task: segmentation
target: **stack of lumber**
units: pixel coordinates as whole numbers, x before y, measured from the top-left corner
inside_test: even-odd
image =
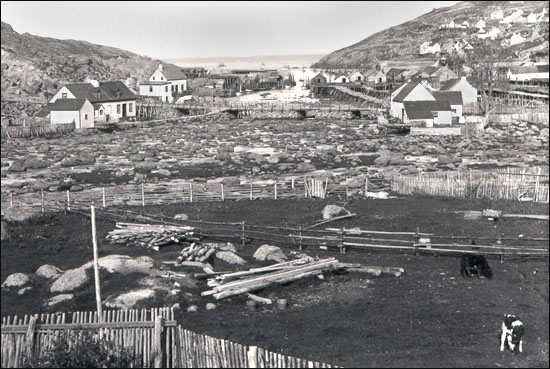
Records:
[[[245,271],[226,273],[219,275],[212,274],[213,278],[208,280],[208,286],[213,288],[204,292],[200,295],[205,296],[212,296],[217,300],[222,299],[259,290],[273,284],[282,284],[290,282],[306,277],[321,274],[322,272],[337,269],[341,269],[342,265],[335,258],[331,258],[319,260],[313,260],[310,258],[301,258],[296,260],[280,263],[265,267],[252,269]]]
[[[177,262],[180,264],[186,261],[196,261],[202,263],[206,261],[217,251],[215,247],[212,247],[208,245],[200,245],[196,243],[192,243],[190,246],[186,247],[182,250],[180,254],[177,258]]]
[[[157,225],[117,222],[115,229],[108,233],[106,238],[113,243],[125,244],[129,246],[141,246],[153,248],[158,251],[161,246],[172,244],[179,244],[200,241],[199,236],[195,234],[195,228],[187,226],[179,226]]]

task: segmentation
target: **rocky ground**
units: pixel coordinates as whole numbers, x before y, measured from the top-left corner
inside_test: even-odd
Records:
[[[104,133],[75,133],[61,137],[13,140],[2,141],[1,154],[2,195],[41,191],[65,191],[67,181],[72,185],[71,192],[101,186],[167,181],[183,179],[201,182],[221,177],[234,177],[237,182],[245,177],[262,178],[275,178],[288,174],[301,175],[319,170],[335,171],[340,168],[349,177],[363,175],[388,178],[395,174],[413,174],[418,172],[506,166],[548,165],[548,124],[518,122],[507,124],[493,124],[482,133],[472,136],[437,137],[398,135],[381,135],[375,122],[370,120],[338,119],[235,119],[215,115],[203,119],[194,118],[182,123],[168,123],[151,127],[142,127]]]

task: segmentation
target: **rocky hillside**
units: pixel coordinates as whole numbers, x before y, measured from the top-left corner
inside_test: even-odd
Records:
[[[101,81],[110,80],[123,80],[129,88],[136,91],[138,81],[146,80],[158,65],[159,61],[120,49],[90,43],[85,41],[63,40],[37,36],[26,33],[22,34],[15,32],[9,24],[1,22],[1,80],[2,114],[24,114],[31,115],[40,107],[35,104],[29,104],[24,101],[45,101],[61,86],[65,83],[83,82],[88,78],[94,78]],[[14,103],[14,99],[23,102]]]
[[[506,17],[518,9],[522,9],[524,19],[531,13],[540,14],[544,7],[548,10],[548,2],[542,1],[472,1],[458,3],[451,7],[439,8],[410,21],[377,33],[355,44],[336,51],[324,57],[311,67],[318,68],[370,68],[382,60],[389,60],[406,56],[416,56],[419,52],[421,44],[427,41],[441,44],[441,51],[451,52],[455,41],[464,39],[474,46],[478,42],[476,25],[481,18],[486,22],[486,32],[496,26],[500,31],[499,37],[492,42],[497,42],[510,49],[508,54],[511,59],[528,58],[530,54],[548,58],[548,22],[528,23],[514,23],[510,25],[502,24],[496,19],[491,19],[491,13],[501,9]],[[520,33],[525,38],[525,42],[511,47],[506,44],[514,33]],[[466,28],[440,29],[441,24],[448,24],[452,21],[461,25],[466,21],[470,24]]]

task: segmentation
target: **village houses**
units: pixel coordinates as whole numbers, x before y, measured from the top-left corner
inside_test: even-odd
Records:
[[[350,81],[353,82],[364,82],[365,80],[365,75],[363,75],[360,71],[357,71],[353,72],[348,76]]]
[[[386,75],[380,70],[374,70],[366,74],[366,78],[367,82],[374,84],[378,84],[385,83],[386,81]]]
[[[142,96],[149,96],[158,97],[163,102],[168,103],[172,103],[177,96],[187,90],[187,84],[188,76],[179,67],[165,66],[161,63],[151,76],[148,82],[141,83],[139,86],[139,94]]]
[[[412,78],[415,79],[426,80],[433,88],[438,89],[440,88],[440,85],[450,79],[457,78],[456,73],[452,71],[446,66],[429,66],[424,68],[423,68],[413,75]]]
[[[442,84],[440,90],[443,91],[459,91],[461,94],[463,103],[477,103],[477,98],[478,92],[476,88],[474,87],[467,81],[466,77],[461,77],[460,79],[456,78],[447,80],[446,82]]]
[[[86,128],[93,127],[95,122],[116,122],[122,119],[135,119],[136,113],[136,96],[123,82],[119,81],[98,82],[96,79],[89,82],[63,85],[54,95],[49,102],[37,115],[43,117],[50,116],[51,124],[59,124],[74,123],[76,128]]]
[[[535,80],[544,81],[548,82],[550,76],[549,73],[549,64],[544,64],[542,65],[523,66],[510,68],[507,73],[508,80],[513,81],[530,81]]]

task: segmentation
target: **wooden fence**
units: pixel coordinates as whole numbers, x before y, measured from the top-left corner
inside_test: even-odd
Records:
[[[464,171],[437,173],[420,173],[414,176],[408,176],[400,175],[393,178],[391,187],[393,191],[404,195],[419,194],[435,196],[443,196],[467,198],[486,198],[494,200],[511,200],[528,201],[549,203],[549,184],[548,167],[540,167],[538,168],[509,168],[492,171]]]
[[[133,357],[132,367],[154,368],[240,368],[271,368],[275,367],[318,368],[331,368],[336,366],[302,359],[277,353],[254,346],[248,346],[192,332],[182,328],[174,319],[174,310],[167,308],[135,310],[105,310],[100,320],[96,312],[75,312],[29,315],[2,318],[1,337],[2,368],[21,367],[27,357],[41,358],[52,348],[57,338],[65,337],[71,347],[82,337],[80,333],[86,330],[93,332],[96,339],[100,337],[108,342],[111,353],[120,353],[123,348]]]
[[[55,135],[63,134],[74,131],[75,128],[73,123],[65,124],[57,124],[53,125],[48,123],[33,125],[9,126],[1,126],[1,138],[4,139],[27,138],[38,137],[45,137]]]
[[[390,184],[388,180],[382,178],[358,176],[354,178],[330,179],[326,177],[321,179],[308,177],[302,178],[255,181],[241,184],[223,183],[196,183],[183,180],[176,180],[165,183],[153,184],[138,184],[87,189],[78,192],[70,191],[59,191],[53,192],[43,191],[18,194],[2,192],[2,209],[13,207],[30,212],[43,212],[47,209],[63,210],[84,205],[89,206],[91,201],[104,207],[114,205],[150,205],[185,202],[269,199],[302,198],[314,197],[323,198],[329,195],[339,196],[343,199],[347,199],[353,196],[367,196],[368,192],[384,190],[389,190]]]

